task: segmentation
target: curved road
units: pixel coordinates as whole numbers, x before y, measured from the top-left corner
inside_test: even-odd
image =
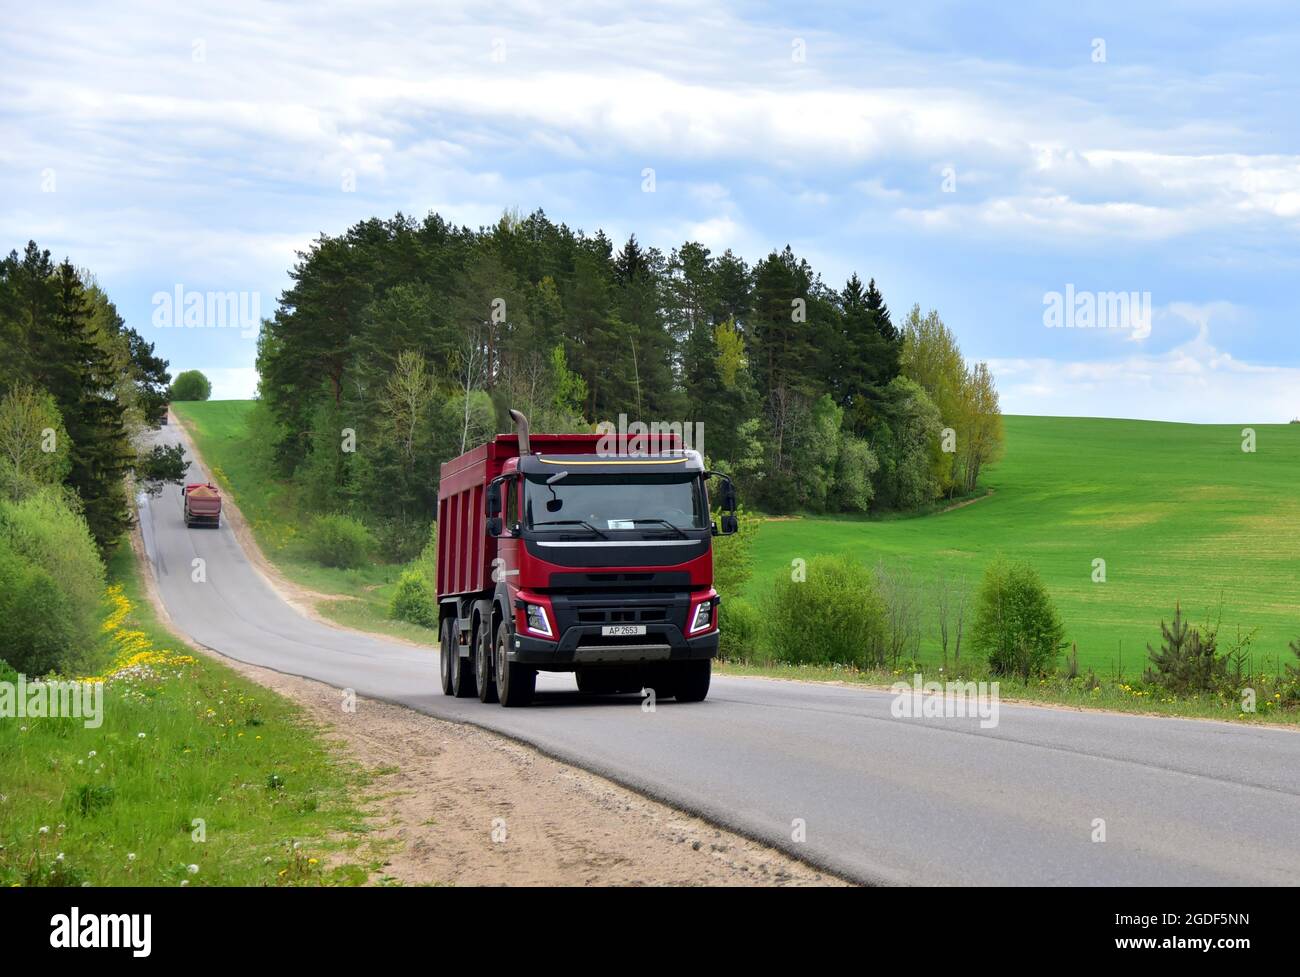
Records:
[[[283,601],[248,560],[230,529],[185,529],[177,489],[170,485],[159,498],[141,503],[140,522],[161,595],[175,625],[197,642],[234,659],[313,679],[447,719],[470,722],[504,734],[861,882],[906,884],[1195,885],[1300,884],[1300,733],[1227,724],[1002,705],[997,727],[984,729],[977,718],[893,718],[889,693],[801,683],[716,676],[707,702],[687,706],[665,701],[644,712],[637,697],[579,698],[571,675],[540,675],[535,706],[521,711],[446,697],[439,690],[437,652],[336,629],[307,618]],[[206,563],[206,582],[193,582],[191,568],[196,556]],[[158,437],[173,444],[182,434],[174,421]]]

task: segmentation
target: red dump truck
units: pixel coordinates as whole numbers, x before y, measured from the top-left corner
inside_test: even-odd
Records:
[[[182,491],[182,507],[186,527],[205,526],[220,527],[222,496],[216,486],[210,483],[195,483],[184,485]]]
[[[653,689],[656,697],[696,703],[706,697],[718,644],[720,599],[712,585],[712,537],[736,532],[736,491],[727,476],[705,470],[700,453],[683,449],[676,435],[633,437],[610,434],[530,435],[526,418],[512,410],[518,433],[500,436],[442,465],[439,487],[437,593],[440,613],[441,683],[444,694],[521,707],[533,700],[537,671],[575,671],[580,692],[613,694]],[[719,484],[720,524],[713,524],[707,486],[715,477]]]

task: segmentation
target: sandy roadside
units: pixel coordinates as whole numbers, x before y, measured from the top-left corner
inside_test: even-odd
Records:
[[[358,697],[353,713],[343,711],[341,691],[324,684],[222,659],[243,675],[299,703],[316,726],[342,745],[347,756],[379,774],[366,792],[375,798],[372,836],[388,854],[382,869],[371,882],[472,885],[763,885],[784,886],[839,885],[843,882],[770,848],[725,831],[596,776],[555,761],[526,746],[473,727],[436,719],[399,706]]]

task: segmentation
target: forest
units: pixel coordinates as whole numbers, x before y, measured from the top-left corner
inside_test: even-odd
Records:
[[[854,513],[919,510],[941,499],[974,494],[982,468],[1002,450],[1002,429],[995,381],[985,363],[968,363],[939,313],[914,307],[902,317],[891,311],[873,279],[854,274],[837,290],[788,246],[751,264],[728,249],[719,255],[694,241],[664,252],[630,237],[622,245],[554,222],[539,210],[526,217],[512,213],[479,230],[454,226],[437,214],[366,220],[337,236],[322,235],[298,257],[287,289],[259,335],[260,432],[283,476],[295,478],[319,511],[349,511],[370,519],[426,520],[435,507],[439,464],[496,432],[510,430],[509,408],[528,414],[534,430],[578,431],[602,422],[703,424],[704,452],[713,466],[734,475],[747,507],[771,513]]]

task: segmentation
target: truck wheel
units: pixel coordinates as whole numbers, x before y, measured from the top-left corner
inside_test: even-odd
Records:
[[[452,693],[455,697],[462,698],[473,697],[477,695],[477,686],[475,681],[474,666],[472,660],[468,661],[460,656],[458,644],[453,640],[450,662],[451,673]]]
[[[452,661],[457,652],[454,643],[454,618],[447,617],[442,620],[440,631],[440,679],[443,695],[454,695],[454,684],[452,680]]]
[[[699,702],[705,699],[709,690],[711,675],[711,659],[680,662],[676,664],[673,682],[675,696],[678,702]]]
[[[490,625],[481,621],[475,633],[474,654],[475,676],[479,700],[484,703],[495,703],[498,698],[491,654],[492,649]]]
[[[508,707],[528,706],[534,698],[537,673],[536,670],[523,664],[509,661],[510,632],[506,623],[502,622],[497,629],[496,644],[496,687],[501,705]]]

